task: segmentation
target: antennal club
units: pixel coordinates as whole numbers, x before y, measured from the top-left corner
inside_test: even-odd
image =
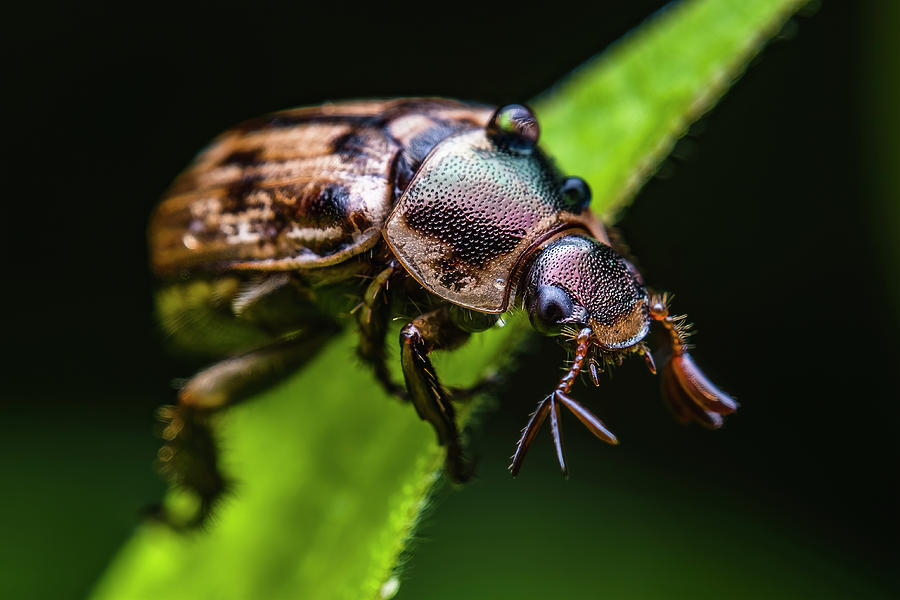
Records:
[[[680,422],[686,424],[694,420],[706,428],[716,429],[722,426],[723,420],[722,416],[734,412],[738,407],[738,403],[715,386],[696,365],[687,350],[684,316],[674,317],[669,315],[666,296],[655,296],[651,299],[650,316],[668,331],[671,350],[671,357],[664,366],[662,372],[662,386],[664,395],[672,411]]]

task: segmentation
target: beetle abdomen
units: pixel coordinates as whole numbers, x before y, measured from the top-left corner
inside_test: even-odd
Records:
[[[151,255],[154,271],[160,276],[186,270],[280,270],[313,268],[335,264],[375,246],[394,199],[427,152],[442,138],[462,129],[483,126],[490,114],[489,109],[446,100],[434,99],[339,103],[287,111],[250,121],[218,137],[175,182],[153,215],[150,228]]]

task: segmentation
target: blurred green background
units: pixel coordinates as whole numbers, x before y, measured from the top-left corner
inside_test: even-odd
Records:
[[[519,430],[541,391],[554,385],[563,353],[551,340],[531,339],[496,404],[472,434],[480,478],[462,490],[442,490],[417,534],[397,598],[505,597],[890,597],[898,594],[897,443],[898,286],[900,49],[893,33],[900,20],[894,2],[825,5],[811,16],[795,17],[715,111],[696,125],[619,223],[649,283],[676,292],[676,310],[687,312],[698,326],[696,360],[743,405],[720,433],[679,427],[661,407],[654,380],[636,360],[620,369],[593,394],[623,445],[608,449],[572,423],[565,430],[572,479],[561,480],[546,436],[541,436],[518,480],[504,470]],[[3,168],[7,203],[6,343],[0,476],[0,598],[83,597],[135,524],[139,508],[158,499],[164,488],[153,472],[153,408],[171,397],[169,379],[192,371],[164,356],[152,319],[144,234],[147,213],[170,180],[213,135],[241,119],[276,109],[346,97],[435,94],[500,103],[530,99],[661,7],[659,2],[619,2],[552,15],[465,14],[447,22],[414,22],[407,13],[331,14],[302,7],[245,7],[241,12],[155,5],[140,16],[89,5],[19,13],[4,44],[10,75]]]

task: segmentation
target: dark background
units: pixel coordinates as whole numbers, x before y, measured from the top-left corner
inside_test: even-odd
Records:
[[[604,397],[604,419],[627,444],[610,451],[571,424],[566,432],[572,480],[559,479],[548,441],[542,435],[520,480],[507,478],[504,464],[537,390],[552,387],[562,353],[548,340],[532,341],[497,410],[486,418],[472,445],[482,457],[479,482],[446,497],[427,521],[399,597],[429,597],[429,591],[504,597],[492,584],[538,566],[545,553],[564,554],[576,585],[590,579],[591,556],[605,546],[603,521],[640,516],[642,499],[673,492],[672,506],[695,506],[661,518],[701,519],[712,505],[760,526],[779,551],[796,544],[799,566],[790,579],[802,597],[805,580],[844,569],[843,592],[897,590],[898,318],[895,225],[884,219],[898,198],[879,191],[887,174],[872,168],[873,140],[892,134],[872,118],[881,89],[899,74],[879,72],[882,59],[898,48],[878,45],[879,3],[833,4],[792,22],[716,109],[685,140],[618,223],[652,286],[677,292],[675,306],[698,325],[696,360],[743,404],[723,432],[713,433],[677,426],[656,400],[656,383],[635,360],[595,393]],[[312,13],[298,5],[267,7],[257,3],[239,12],[217,7],[151,5],[127,12],[89,6],[19,7],[4,37],[3,205],[4,277],[3,432],[0,449],[0,597],[58,598],[83,596],[135,523],[138,508],[159,498],[164,489],[151,468],[157,443],[151,432],[154,408],[171,397],[170,379],[184,369],[163,354],[153,319],[144,235],[148,212],[170,181],[211,137],[236,122],[271,110],[341,98],[430,94],[501,103],[528,100],[639,23],[662,3],[617,2],[572,13],[509,16],[511,8],[420,20],[376,6],[367,12]],[[617,514],[591,515],[592,500],[612,488],[633,492]],[[733,547],[708,548],[711,572],[740,563],[744,541],[737,533]],[[554,591],[557,578],[535,578],[530,589]],[[541,523],[528,532],[519,517]]]

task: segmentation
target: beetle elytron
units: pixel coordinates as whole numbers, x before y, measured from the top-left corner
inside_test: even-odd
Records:
[[[446,472],[457,481],[469,476],[451,401],[453,394],[442,387],[428,355],[432,350],[457,348],[471,333],[490,329],[505,310],[523,306],[538,332],[570,337],[575,358],[555,390],[540,402],[517,443],[510,470],[516,474],[536,433],[548,416],[560,468],[566,470],[559,432],[560,407],[567,407],[598,439],[618,443],[607,427],[569,394],[576,377],[584,371],[598,384],[597,371],[629,354],[640,354],[656,372],[645,338],[654,322],[662,327],[669,355],[662,370],[663,391],[677,418],[715,428],[738,405],[703,376],[687,353],[682,319],[669,316],[666,296],[649,293],[635,267],[615,249],[604,227],[589,211],[590,192],[583,179],[561,176],[537,145],[539,127],[531,110],[516,104],[497,109],[442,99],[413,99],[330,104],[281,112],[242,125],[218,137],[175,182],[153,214],[150,229],[152,267],[162,284],[156,301],[163,326],[179,348],[224,360],[198,373],[180,390],[178,406],[165,407],[161,465],[174,483],[193,490],[201,500],[200,521],[224,487],[207,422],[209,415],[262,383],[299,366],[335,331],[339,316],[354,313],[360,334],[358,352],[384,388],[412,402],[420,417],[432,425],[446,451]],[[390,318],[406,318],[399,340],[405,385],[393,382],[386,363],[385,338]]]

